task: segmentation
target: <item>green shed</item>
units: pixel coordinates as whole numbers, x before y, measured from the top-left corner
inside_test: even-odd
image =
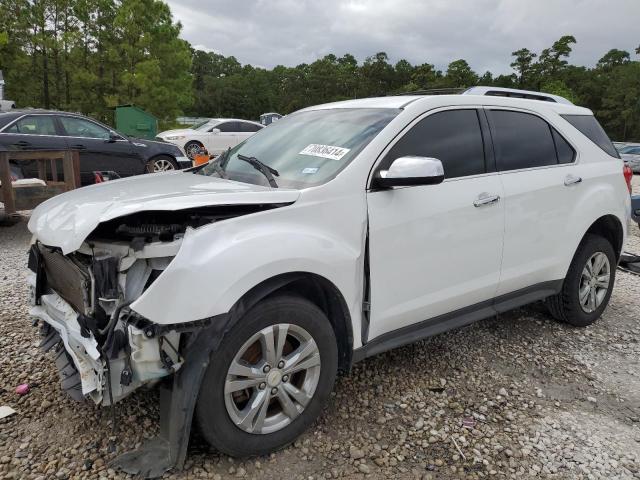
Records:
[[[115,124],[116,130],[124,134],[141,138],[152,139],[158,134],[158,121],[156,117],[133,104],[123,105],[115,107]]]

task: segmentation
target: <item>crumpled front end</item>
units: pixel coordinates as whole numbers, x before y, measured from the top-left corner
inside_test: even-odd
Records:
[[[139,387],[152,385],[181,369],[186,352],[185,343],[191,333],[203,327],[203,319],[176,314],[174,322],[159,322],[157,318],[146,318],[134,310],[135,302],[150,289],[172,262],[182,247],[185,234],[224,220],[276,208],[283,204],[257,204],[253,205],[220,205],[189,208],[173,211],[139,211],[98,223],[75,251],[67,252],[61,247],[42,244],[36,229],[29,257],[29,283],[31,287],[31,315],[40,323],[43,337],[42,345],[45,350],[54,350],[63,388],[78,400],[89,396],[96,404],[108,405],[118,401]],[[161,300],[169,306],[173,299],[166,293]]]
[[[176,371],[181,366],[180,345],[180,333],[169,328],[158,330],[154,324],[131,311],[127,306],[148,288],[171,260],[179,248],[180,239],[170,242],[153,242],[136,250],[123,243],[86,242],[78,251],[64,256],[58,249],[45,246],[38,242],[32,245],[29,259],[30,313],[40,324],[42,339],[41,346],[46,352],[53,349],[63,388],[73,399],[80,400],[88,397],[98,404],[107,405],[118,401],[141,386],[152,384]]]

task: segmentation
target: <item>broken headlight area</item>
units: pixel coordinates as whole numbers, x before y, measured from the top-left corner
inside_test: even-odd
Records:
[[[152,322],[137,315],[129,307],[153,282],[169,264],[179,249],[180,240],[166,243],[159,248],[152,242],[136,252],[125,242],[104,242],[96,240],[84,244],[78,251],[65,255],[58,249],[45,246],[37,242],[32,246],[29,257],[31,295],[32,301],[31,315],[40,321],[42,338],[41,345],[45,351],[53,350],[61,379],[62,387],[76,400],[89,397],[97,403],[106,405],[119,400],[143,385],[150,385],[175,372],[181,365],[182,359],[180,353],[181,334],[167,328],[159,333]]]
[[[182,328],[155,325],[151,319],[142,318],[130,307],[155,281],[170,264],[180,249],[185,232],[190,228],[199,228],[216,222],[281,206],[273,203],[189,208],[175,211],[141,211],[100,223],[78,249],[65,255],[60,248],[47,246],[37,241],[31,247],[29,258],[31,302],[31,314],[41,324],[44,350],[54,351],[63,386],[75,399],[89,397],[102,405],[115,403],[139,387],[152,385],[182,367],[183,345],[189,334]]]

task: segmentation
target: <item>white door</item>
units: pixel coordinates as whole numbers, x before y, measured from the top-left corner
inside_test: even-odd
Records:
[[[238,134],[239,127],[238,122],[232,121],[227,121],[216,125],[213,129],[218,131],[210,133],[207,137],[208,144],[207,149],[210,154],[217,155],[221,154],[229,148],[233,148],[239,143]]]
[[[575,243],[575,232],[571,231],[570,213],[574,210],[581,184],[581,180],[575,160],[575,151],[565,138],[542,118],[527,112],[498,109],[486,109],[492,134],[497,166],[504,186],[505,228],[505,241],[501,279],[498,296],[526,288],[543,287],[545,282],[559,280],[558,266],[566,263],[566,249],[558,247]]]
[[[368,192],[371,307],[368,340],[388,332],[429,319],[438,320],[434,317],[492,300],[498,287],[503,243],[504,215],[503,191],[499,175],[493,171],[492,162],[486,161],[478,113],[475,109],[439,111],[418,121],[387,153],[380,167],[385,170],[394,158],[410,155],[438,158],[443,162],[446,180],[438,185],[415,186]]]

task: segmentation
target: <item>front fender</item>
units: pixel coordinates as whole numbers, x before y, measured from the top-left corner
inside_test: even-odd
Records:
[[[361,277],[363,258],[361,236],[364,226],[353,222],[352,231],[330,228],[308,215],[301,217],[299,208],[292,221],[287,208],[236,218],[186,232],[179,252],[167,268],[130,308],[157,324],[173,324],[199,320],[226,313],[249,289],[277,275],[293,272],[306,272],[320,275],[334,284],[340,290],[350,310],[355,309],[361,294]]]

